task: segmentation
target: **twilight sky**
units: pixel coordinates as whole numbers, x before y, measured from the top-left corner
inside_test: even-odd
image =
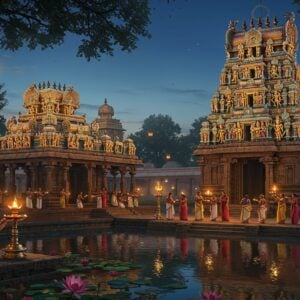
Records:
[[[98,108],[107,97],[109,104],[115,108],[115,117],[121,120],[126,131],[125,135],[135,132],[141,128],[143,120],[151,114],[169,114],[182,128],[182,133],[188,133],[191,124],[196,118],[208,114],[210,109],[209,99],[219,84],[219,75],[225,61],[224,45],[225,41],[225,31],[230,20],[241,20],[237,27],[241,29],[241,23],[245,18],[249,28],[249,21],[252,14],[256,17],[269,15],[271,20],[276,14],[280,24],[285,22],[284,13],[288,11],[297,12],[300,6],[293,4],[292,0],[211,0],[207,1],[197,0],[169,0],[150,0],[152,7],[151,24],[149,28],[152,38],[139,40],[137,49],[131,53],[117,51],[114,56],[104,56],[100,62],[95,60],[88,62],[83,58],[76,57],[77,43],[73,36],[68,36],[63,45],[44,51],[38,49],[31,51],[24,48],[14,52],[0,50],[0,82],[5,84],[9,104],[3,109],[6,117],[16,114],[20,111],[24,112],[22,95],[30,84],[44,81],[59,82],[71,85],[79,92],[81,99],[81,106],[77,113],[86,113],[88,122],[96,117]],[[300,29],[300,14],[296,13],[296,20]]]

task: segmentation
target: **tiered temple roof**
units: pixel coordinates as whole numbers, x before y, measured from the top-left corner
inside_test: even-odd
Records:
[[[230,22],[227,30],[225,39],[226,61],[220,77],[220,84],[211,100],[211,112],[206,121],[202,123],[201,134],[201,144],[219,144],[235,142],[241,143],[245,141],[274,140],[278,141],[285,140],[295,140],[300,138],[300,105],[299,101],[300,91],[299,87],[300,79],[300,73],[296,58],[298,34],[294,13],[288,13],[286,23],[280,26],[275,16],[272,26],[270,20],[266,18],[265,25],[259,18],[256,27],[252,19],[249,30],[244,22],[241,29],[237,29],[237,22]]]

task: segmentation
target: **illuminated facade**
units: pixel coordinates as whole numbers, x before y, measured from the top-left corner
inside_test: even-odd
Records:
[[[236,26],[236,22],[230,22],[226,35],[226,61],[220,77],[220,84],[211,100],[211,112],[206,121],[202,123],[200,134],[200,144],[193,154],[199,158],[202,177],[202,188],[212,190],[218,194],[222,189],[231,194],[232,203],[239,203],[242,195],[247,193],[254,197],[261,193],[268,194],[275,183],[283,193],[300,192],[300,119],[299,88],[300,72],[296,60],[297,41],[298,35],[294,14],[290,12],[284,25],[279,25],[276,16],[272,22],[267,18],[264,23],[259,18],[256,25],[252,19],[248,30],[245,21],[240,30]]]
[[[99,117],[90,124],[86,122],[85,115],[74,114],[80,105],[80,96],[72,87],[50,86],[49,82],[38,86],[32,85],[25,91],[23,107],[27,110],[25,114],[19,113],[18,117],[12,117],[6,122],[7,134],[0,137],[0,176],[1,190],[8,188],[13,194],[16,190],[16,170],[22,169],[26,176],[26,187],[36,191],[39,187],[48,192],[48,206],[58,206],[58,196],[63,187],[73,200],[80,191],[87,194],[90,201],[94,198],[91,196],[104,187],[107,188],[107,175],[110,171],[116,184],[116,178],[120,173],[120,188],[114,184],[113,189],[120,189],[126,192],[125,176],[128,172],[131,177],[130,190],[135,189],[135,174],[136,166],[142,164],[135,154],[136,148],[131,138],[123,141],[123,129],[119,120],[112,119],[114,109],[105,102],[99,109]],[[9,172],[9,179],[5,186],[5,176]]]

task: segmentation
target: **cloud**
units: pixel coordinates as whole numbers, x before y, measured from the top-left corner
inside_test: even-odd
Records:
[[[185,88],[167,87],[161,87],[161,91],[167,93],[173,94],[176,95],[180,95],[193,96],[198,98],[202,98],[207,97],[210,93],[210,92],[204,89],[195,89]]]
[[[80,108],[84,108],[90,110],[98,110],[99,106],[100,105],[93,104],[81,103],[80,106]]]

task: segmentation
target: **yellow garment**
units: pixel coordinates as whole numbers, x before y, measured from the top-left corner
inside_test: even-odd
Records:
[[[276,220],[278,224],[280,223],[284,223],[286,218],[286,203],[278,202],[277,213]]]

